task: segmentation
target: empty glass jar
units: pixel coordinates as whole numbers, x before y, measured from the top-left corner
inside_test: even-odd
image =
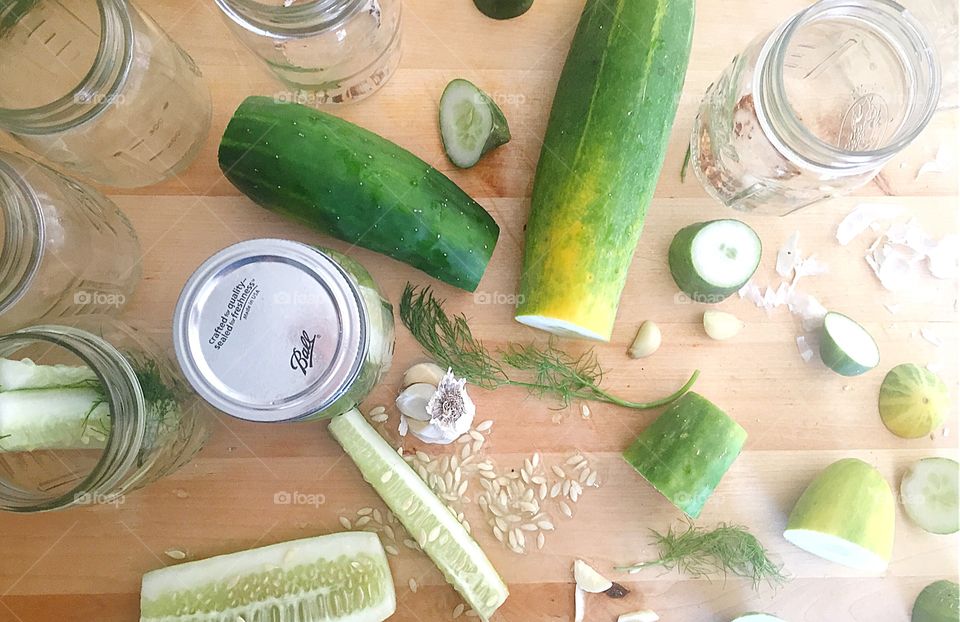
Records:
[[[183,170],[199,151],[210,125],[210,98],[196,64],[151,18],[127,0],[10,0],[0,3],[0,107],[0,128],[12,133],[18,141],[44,157],[97,182],[115,186],[132,187],[154,184]]]
[[[141,277],[140,248],[134,229],[114,203],[95,190],[24,156],[0,152],[0,331],[8,331],[44,319],[91,313],[115,313],[124,305]]]
[[[928,123],[937,106],[941,78],[936,56],[925,29],[901,6],[889,0],[822,0],[794,16],[778,29],[755,40],[708,89],[697,116],[691,140],[692,167],[708,192],[727,206],[782,215],[829,197],[845,194],[869,182],[889,159],[911,142]]]
[[[361,99],[373,93],[389,79],[399,64],[401,37],[401,0],[240,0],[216,0],[231,29],[248,48],[263,60],[274,75],[294,90],[288,93],[279,93],[276,98],[311,105],[342,103]]]
[[[161,348],[133,327],[107,316],[81,316],[61,324],[33,326],[0,337],[0,509],[21,512],[45,511],[79,505],[125,503],[125,494],[179,468],[197,454],[208,435],[207,412],[178,375],[171,361]]]

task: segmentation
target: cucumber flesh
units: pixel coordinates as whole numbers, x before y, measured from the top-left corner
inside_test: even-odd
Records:
[[[871,573],[880,573],[886,570],[889,561],[875,553],[853,542],[831,534],[812,530],[800,529],[791,529],[784,532],[785,539],[800,548],[829,561],[848,567]]]
[[[375,533],[347,532],[287,542],[164,568],[144,574],[141,591],[141,622],[220,622],[224,620],[271,620],[286,622],[382,622],[394,613],[396,606],[394,586],[384,549]]]
[[[69,389],[54,389],[9,391],[0,393],[0,450],[5,452],[61,449],[102,448],[109,434],[111,422],[109,406],[99,390],[91,388],[73,388]]]
[[[87,366],[57,365],[38,365],[30,359],[13,360],[0,357],[0,391],[7,391],[72,386],[97,380],[95,372]]]
[[[901,482],[900,492],[905,511],[912,520],[925,531],[935,534],[952,534],[960,530],[960,506],[958,502],[960,471],[960,465],[952,459],[936,457],[919,460],[905,473]]]
[[[328,430],[356,465],[365,479],[374,489],[462,597],[484,620],[488,620],[508,596],[507,587],[482,550],[460,523],[449,508],[434,494],[413,470],[364,418],[355,408],[330,420]]]
[[[874,368],[879,364],[880,354],[876,343],[868,331],[852,319],[840,313],[828,312],[824,318],[820,347],[820,355],[825,365],[837,373],[846,376],[854,376],[862,374]]]
[[[960,618],[960,586],[956,582],[941,580],[930,584],[921,591],[914,604],[911,616],[911,622],[957,622]]]
[[[509,19],[520,16],[529,10],[533,4],[533,0],[474,0],[475,6],[485,15],[491,18],[501,20]]]
[[[439,120],[442,140],[446,154],[452,163],[461,168],[469,168],[476,164],[485,153],[508,142],[511,137],[506,120],[501,110],[491,98],[469,81],[461,79],[455,79],[448,84],[441,97],[439,109]]]
[[[753,276],[760,262],[762,246],[759,236],[745,223],[730,218],[691,225],[679,231],[671,243],[668,256],[671,273],[678,286],[696,302],[716,303],[721,301],[741,288]]]

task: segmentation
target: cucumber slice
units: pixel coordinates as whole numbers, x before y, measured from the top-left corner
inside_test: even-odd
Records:
[[[102,448],[109,434],[111,424],[109,407],[99,390],[91,388],[70,389],[20,390],[0,393],[0,452],[60,449]]]
[[[748,613],[738,617],[730,622],[784,622],[781,618],[765,613]]]
[[[491,18],[501,20],[509,19],[520,16],[528,11],[533,4],[533,0],[474,0],[475,6],[485,15]]]
[[[501,110],[490,97],[470,82],[463,79],[455,79],[448,84],[441,97],[439,109],[439,118],[441,137],[446,154],[452,163],[461,168],[469,168],[475,165],[484,154],[493,149],[508,142],[511,137],[506,119]]]
[[[820,355],[825,365],[838,374],[845,376],[857,376],[874,368],[879,364],[880,356],[878,346],[868,331],[849,317],[835,312],[828,312],[824,318],[820,343]]]
[[[5,391],[72,386],[97,380],[95,372],[87,366],[55,365],[38,365],[30,359],[15,360],[0,358],[0,391]]]
[[[754,274],[759,264],[762,251],[762,244],[756,232],[743,222],[731,219],[725,219],[693,224],[681,229],[675,236],[669,248],[668,255],[670,271],[678,287],[695,302],[712,303],[720,302],[739,290]]]
[[[484,620],[488,620],[508,596],[507,587],[480,547],[467,532],[450,510],[427,486],[412,469],[397,453],[366,421],[355,408],[330,420],[329,431],[357,466],[365,479],[375,490],[463,598]]]
[[[912,610],[911,622],[957,622],[960,618],[960,585],[954,582],[946,580],[941,580],[930,584],[919,593]]]
[[[931,457],[919,461],[910,467],[901,480],[900,492],[905,511],[912,520],[925,531],[935,534],[952,534],[960,530],[960,509],[958,481],[960,477],[960,466],[955,460],[939,457]]]
[[[885,377],[881,386],[878,405],[881,418],[885,426],[893,433],[902,438],[918,438],[928,435],[939,427],[949,406],[949,396],[946,384],[934,373],[923,367],[909,363],[899,365],[890,370]]]
[[[349,622],[382,622],[395,612],[396,602],[393,581],[383,547],[375,534],[363,532],[348,532],[292,541],[155,570],[142,576],[140,622],[219,622],[227,620],[303,622],[326,621]]]

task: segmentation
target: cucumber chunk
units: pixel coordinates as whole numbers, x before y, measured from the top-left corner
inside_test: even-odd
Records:
[[[489,96],[469,81],[462,79],[455,79],[448,84],[441,97],[439,109],[439,121],[442,140],[446,154],[452,163],[461,168],[469,168],[475,165],[484,154],[508,142],[511,137],[506,119],[501,110]]]
[[[71,388],[63,389],[24,390],[0,392],[0,450],[5,452],[103,447],[109,433],[111,424],[109,406],[99,389],[89,388]]]
[[[11,391],[16,390],[74,386],[97,381],[95,372],[87,366],[55,365],[38,365],[30,359],[15,360],[0,358],[0,391]]]
[[[916,364],[907,363],[898,365],[889,371],[883,380],[879,394],[878,407],[882,422],[893,433],[902,438],[919,438],[930,434],[940,426],[950,406],[949,392],[945,383],[933,372]]]
[[[911,622],[957,622],[960,618],[960,585],[954,582],[946,580],[941,580],[930,584],[919,593],[912,610]]]
[[[852,319],[840,313],[828,312],[824,318],[820,346],[820,355],[825,365],[838,374],[845,376],[857,376],[874,368],[879,364],[880,356],[878,346],[868,331]]]
[[[475,6],[486,16],[494,19],[503,20],[517,17],[527,12],[533,4],[533,0],[474,0]]]
[[[935,534],[952,534],[960,530],[960,510],[958,480],[960,476],[960,466],[955,460],[939,457],[931,457],[916,462],[904,475],[901,481],[900,492],[905,511],[912,520],[925,531]]]
[[[681,229],[675,236],[669,248],[668,257],[671,273],[678,287],[695,302],[718,303],[737,291],[753,276],[760,262],[762,246],[759,236],[745,223],[730,218],[693,224]]]
[[[375,533],[347,532],[292,541],[154,570],[144,575],[141,590],[141,622],[218,622],[226,620],[308,622],[323,620],[334,622],[382,622],[394,613],[396,606],[394,586],[384,549]]]

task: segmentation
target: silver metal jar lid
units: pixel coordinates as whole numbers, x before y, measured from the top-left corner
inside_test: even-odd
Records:
[[[367,348],[367,316],[358,288],[336,261],[314,247],[295,242],[273,239],[256,239],[235,244],[213,255],[198,268],[183,288],[174,315],[174,347],[184,375],[197,392],[217,409],[241,419],[264,422],[287,421],[302,418],[323,410],[346,391],[358,376]]]

